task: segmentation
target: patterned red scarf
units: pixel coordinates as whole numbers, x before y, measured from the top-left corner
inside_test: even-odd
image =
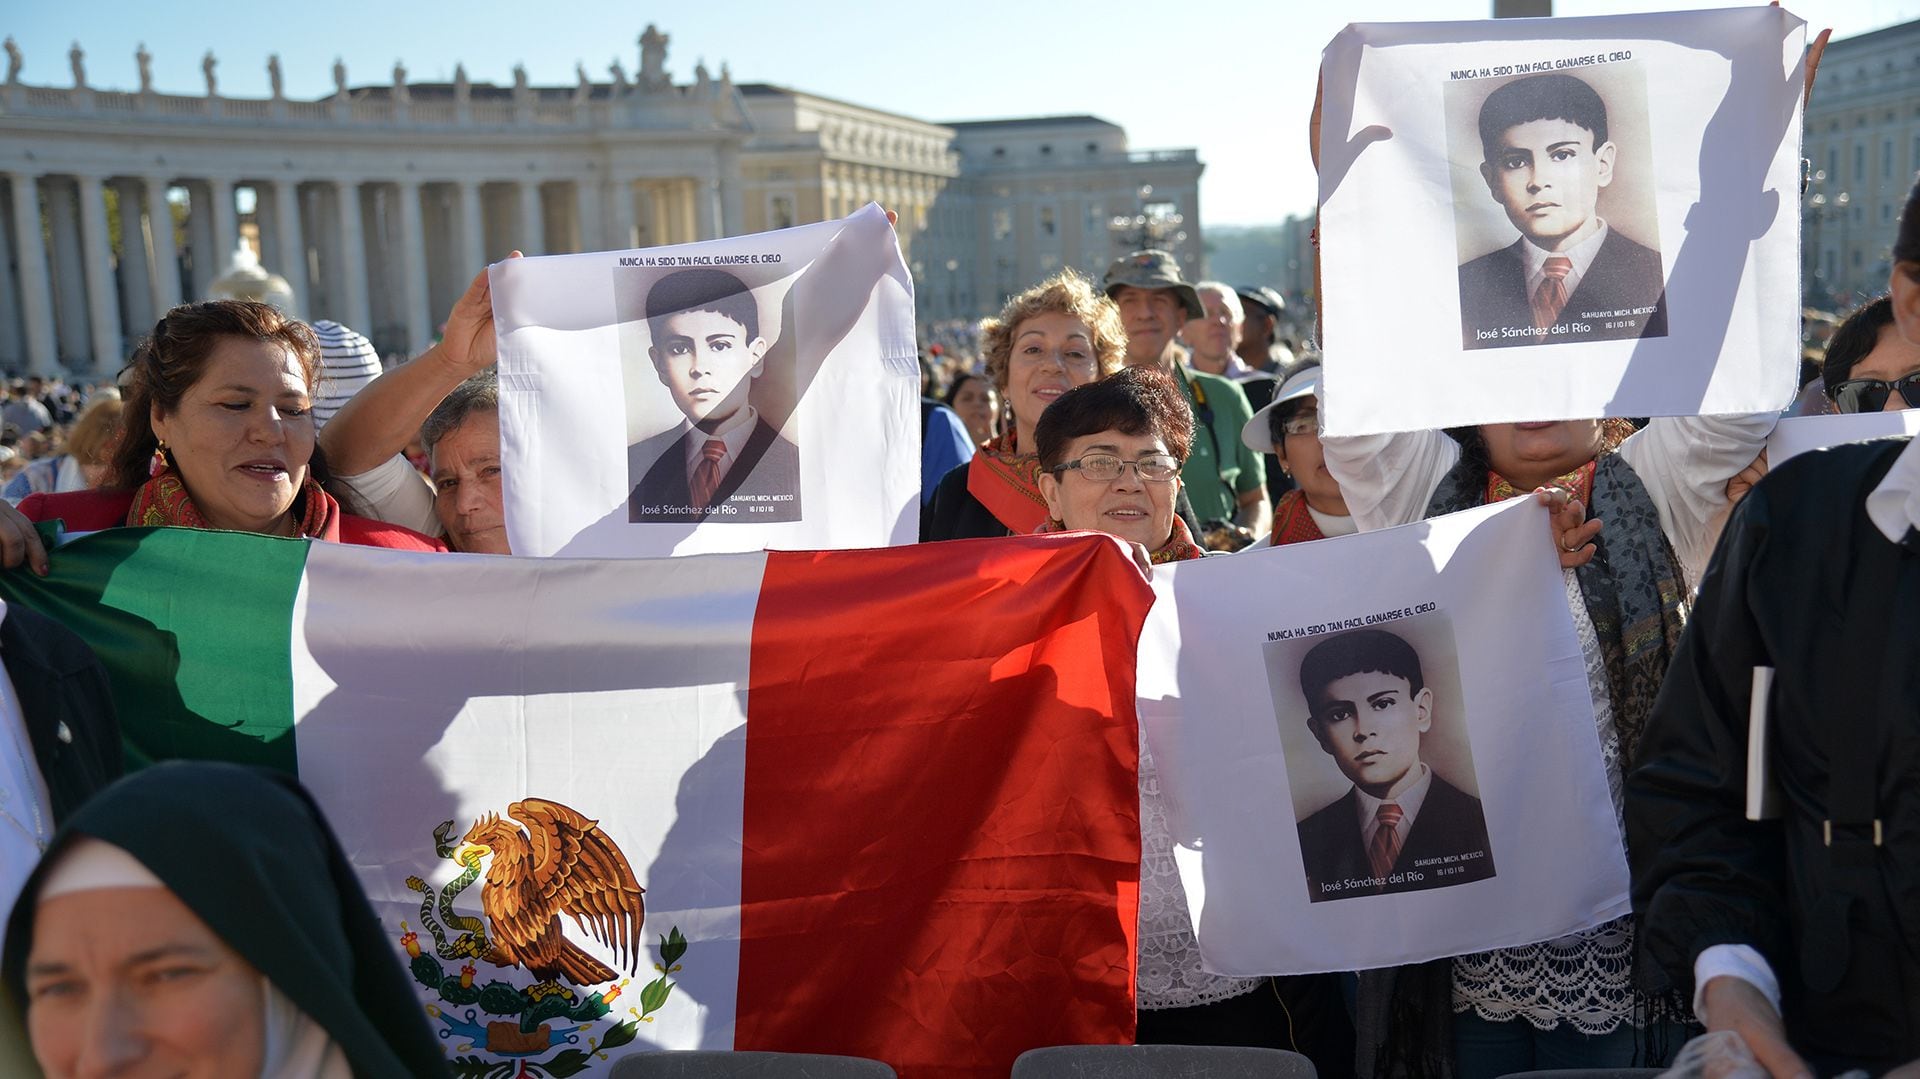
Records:
[[[1036,455],[1019,453],[1015,432],[1010,429],[983,446],[970,460],[967,478],[967,491],[1014,535],[1031,534],[1047,521],[1047,508],[1038,486],[1040,465]]]
[[[1161,546],[1149,552],[1150,562],[1156,564],[1184,561],[1205,557],[1207,552],[1195,543],[1183,520],[1176,515],[1173,519],[1173,524],[1168,540]],[[1043,534],[1068,531],[1064,526],[1050,519],[1045,519],[1032,533]]]
[[[1150,561],[1154,564],[1159,564],[1197,559],[1205,556],[1205,550],[1195,543],[1184,521],[1177,514],[1173,519],[1173,526],[1167,542],[1150,553]]]
[[[1591,507],[1594,476],[1598,458],[1587,462],[1573,471],[1555,479],[1545,486],[1558,486],[1568,488],[1583,505]],[[1530,492],[1516,488],[1505,478],[1489,469],[1486,493],[1486,504],[1493,504]]]
[[[1303,491],[1296,488],[1284,493],[1274,508],[1271,545],[1276,547],[1288,544],[1314,541],[1326,538],[1309,511]]]
[[[139,487],[125,522],[129,526],[174,526],[207,529],[213,527],[195,505],[176,472],[168,467]],[[308,474],[295,501],[294,510],[298,524],[297,536],[338,542],[340,515],[338,503]]]

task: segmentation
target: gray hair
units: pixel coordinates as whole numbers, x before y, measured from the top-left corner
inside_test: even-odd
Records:
[[[421,426],[420,437],[425,451],[431,455],[437,443],[460,426],[475,412],[498,412],[498,385],[496,368],[489,367],[461,382],[428,416]]]
[[[1237,324],[1245,322],[1244,306],[1235,288],[1221,281],[1209,280],[1197,282],[1193,286],[1196,292],[1213,291],[1220,293],[1224,304],[1233,313],[1233,321]]]

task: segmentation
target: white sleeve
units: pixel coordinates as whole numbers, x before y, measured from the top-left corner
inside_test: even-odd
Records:
[[[1779,417],[1775,412],[1724,416],[1662,417],[1653,419],[1646,428],[1625,439],[1618,450],[1646,488],[1658,512],[1662,527],[1685,571],[1689,588],[1698,583],[1711,554],[1712,522],[1728,503],[1725,490],[1728,480],[1750,464],[1763,448]]]
[[[1359,530],[1366,531],[1424,520],[1427,507],[1442,479],[1460,459],[1460,445],[1443,431],[1435,429],[1400,433],[1321,438],[1324,457],[1331,476],[1340,484],[1345,503]]]
[[[402,526],[432,536],[442,536],[443,530],[435,509],[436,497],[431,483],[408,463],[404,456],[396,455],[373,469],[356,475],[333,477],[334,482],[345,490],[357,504],[357,508],[377,520]]]
[[[1704,1026],[1708,1021],[1704,1006],[1705,987],[1713,977],[1727,976],[1745,981],[1760,991],[1779,1014],[1781,1006],[1780,990],[1777,977],[1764,957],[1749,945],[1717,944],[1703,950],[1694,963],[1695,992],[1692,1004],[1696,1020]]]

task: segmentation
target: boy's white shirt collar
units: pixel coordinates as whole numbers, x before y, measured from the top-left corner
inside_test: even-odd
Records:
[[[689,477],[702,459],[706,441],[717,438],[725,445],[726,451],[720,462],[722,476],[736,462],[756,427],[758,418],[755,408],[749,405],[734,413],[716,432],[703,432],[684,419],[683,424],[693,436],[686,439],[686,461]]]
[[[1913,439],[1897,457],[1887,473],[1865,500],[1865,509],[1870,520],[1888,540],[1897,543],[1904,539],[1909,529],[1920,528],[1920,439]]]
[[[1434,773],[1423,760],[1419,765],[1423,773],[1413,786],[1391,801],[1401,809],[1402,817],[1395,829],[1403,844],[1431,788]],[[1374,797],[1355,785],[1356,803],[1364,846],[1370,849],[1377,826],[1376,814],[1380,806],[1389,800]]]
[[[1567,296],[1572,296],[1610,233],[1610,228],[1604,219],[1596,217],[1600,227],[1594,234],[1568,250],[1559,252],[1548,252],[1523,235],[1520,241],[1528,297],[1533,296],[1545,278],[1545,261],[1551,257],[1566,257],[1572,262],[1572,267],[1564,280]]]

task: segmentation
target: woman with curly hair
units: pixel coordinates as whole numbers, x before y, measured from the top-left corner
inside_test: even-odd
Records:
[[[967,463],[950,471],[936,489],[922,524],[922,540],[993,537],[1034,532],[1047,520],[1047,506],[1039,487],[1040,466],[1035,447],[1035,429],[1043,410],[1067,391],[1121,369],[1126,339],[1116,307],[1085,278],[1068,269],[1011,298],[999,316],[983,324],[982,343],[987,374],[1011,413],[1012,422]]]

